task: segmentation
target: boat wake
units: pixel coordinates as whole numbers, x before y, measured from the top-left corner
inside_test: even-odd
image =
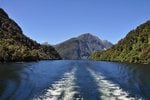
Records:
[[[81,98],[78,92],[77,91],[79,87],[77,85],[76,87],[75,80],[76,80],[75,75],[76,70],[75,68],[73,69],[69,72],[66,72],[61,79],[57,81],[49,87],[50,88],[46,90],[45,94],[37,98],[34,98],[34,100],[75,100],[73,99],[77,100],[81,100]]]
[[[104,76],[100,73],[98,73],[90,69],[88,69],[88,70],[94,79],[97,84],[97,86],[100,88],[98,89],[101,94],[100,97],[102,100],[111,100],[109,99],[113,100],[117,100],[115,99],[120,100],[135,100],[136,98],[130,96],[128,92],[124,91],[116,84],[115,84],[112,82],[108,80],[106,80]]]

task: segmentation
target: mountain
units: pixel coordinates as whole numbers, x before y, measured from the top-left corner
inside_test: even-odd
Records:
[[[63,59],[87,59],[87,57],[91,55],[93,52],[100,51],[110,48],[112,45],[113,44],[105,40],[104,41],[99,39],[98,37],[93,35],[89,33],[87,33],[82,35],[81,35],[77,37],[72,38],[68,40],[54,46],[55,48],[59,53]]]
[[[40,44],[24,35],[21,29],[17,24],[16,22],[9,18],[9,17],[6,12],[2,9],[0,7],[0,62],[17,61],[27,61],[43,59],[60,59],[60,57],[56,50],[51,46],[43,45]]]
[[[95,53],[91,55],[90,59],[96,60],[100,60],[117,61],[126,62],[143,63],[150,63],[150,21],[147,21],[147,22],[139,26],[135,29],[129,32],[124,39],[122,39],[115,45],[111,48],[105,51],[99,52],[95,52]]]

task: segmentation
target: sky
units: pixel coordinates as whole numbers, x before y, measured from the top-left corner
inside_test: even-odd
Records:
[[[22,29],[24,34],[34,40],[35,40],[40,43],[47,42],[50,44],[57,44],[66,40],[70,38],[75,37],[84,33],[91,33],[97,36],[101,39],[103,40],[107,40],[115,44],[116,43],[127,35],[128,32],[136,28],[136,27],[150,19],[150,0],[0,0],[0,7],[4,9],[13,20],[15,20]]]

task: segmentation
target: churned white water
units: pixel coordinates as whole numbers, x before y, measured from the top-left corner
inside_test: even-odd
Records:
[[[124,91],[116,84],[115,84],[112,82],[108,80],[106,80],[104,76],[100,73],[98,73],[90,69],[88,69],[88,70],[94,79],[97,84],[98,88],[98,89],[100,92],[101,93],[100,98],[103,100],[135,100],[135,98],[131,97],[130,97],[128,92]]]
[[[76,68],[75,68],[73,69],[69,72],[66,72],[61,79],[57,81],[49,87],[44,95],[43,95],[39,97],[33,99],[36,100],[72,100],[76,99],[74,100],[78,100],[81,98],[73,97],[77,94],[78,95],[80,94],[75,90],[79,87],[75,85],[75,80],[76,80],[75,76]]]

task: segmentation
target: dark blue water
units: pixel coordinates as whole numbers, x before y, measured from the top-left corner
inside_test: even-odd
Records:
[[[12,63],[0,64],[0,100],[113,100],[125,100],[123,99],[130,100],[144,99],[146,100],[150,99],[150,65],[120,63],[112,62],[91,61],[85,60],[60,60],[56,61],[44,61],[25,63]]]

